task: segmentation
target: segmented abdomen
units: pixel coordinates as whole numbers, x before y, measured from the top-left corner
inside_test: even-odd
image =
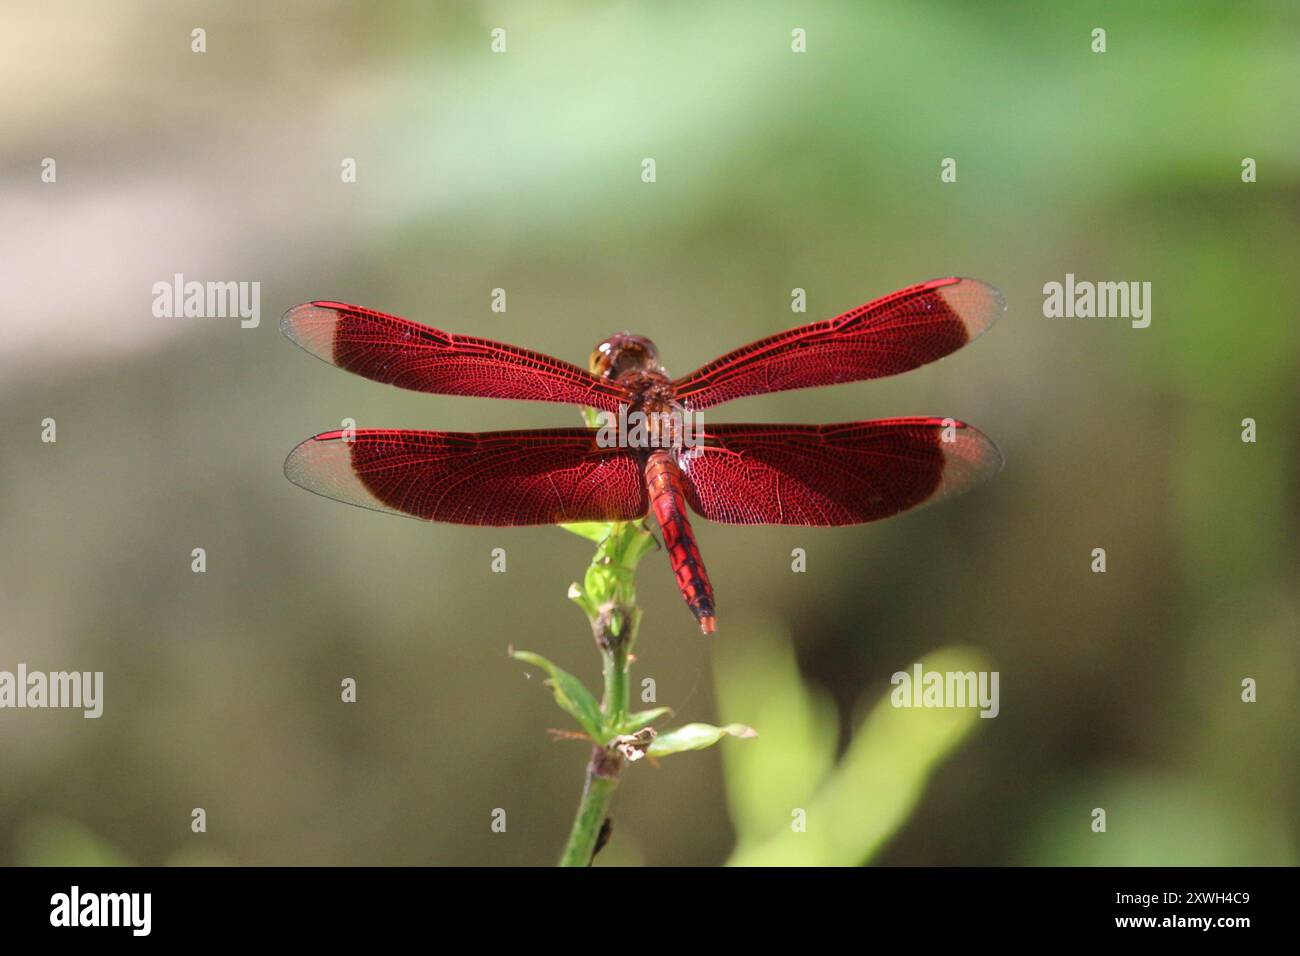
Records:
[[[660,526],[678,585],[688,606],[696,617],[704,634],[712,633],[716,628],[713,592],[687,516],[683,480],[680,470],[668,451],[661,450],[650,453],[645,466],[645,476],[652,509]]]

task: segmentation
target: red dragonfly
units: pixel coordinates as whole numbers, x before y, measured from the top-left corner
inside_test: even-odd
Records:
[[[713,424],[684,444],[683,416],[746,396],[883,377],[912,369],[952,353],[989,327],[1006,308],[1000,292],[976,279],[944,278],[912,286],[829,319],[781,332],[737,349],[674,381],[666,374],[650,339],[625,332],[607,338],[592,352],[588,370],[520,347],[432,328],[390,315],[328,300],[298,305],[284,314],[280,328],[295,343],[328,363],[377,381],[422,392],[565,403],[633,417],[639,411],[651,424],[639,440],[603,441],[598,429],[577,427],[479,433],[364,429],[324,432],[299,444],[286,459],[285,474],[293,483],[320,495],[374,510],[466,525],[511,526],[643,519],[651,509],[658,521],[680,590],[704,633],[716,630],[714,594],[687,517],[687,506],[707,520],[740,525],[840,526],[875,521],[969,488],[1000,471],[1003,457],[994,443],[975,428],[949,418],[904,418],[822,425]]]

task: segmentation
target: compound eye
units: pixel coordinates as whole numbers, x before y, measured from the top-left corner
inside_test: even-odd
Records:
[[[591,354],[589,361],[589,370],[594,374],[601,376],[607,376],[613,363],[615,348],[614,343],[610,340],[605,340],[598,344]]]

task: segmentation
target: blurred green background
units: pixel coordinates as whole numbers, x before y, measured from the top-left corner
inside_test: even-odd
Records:
[[[639,666],[680,719],[752,723],[763,736],[628,769],[616,798],[614,838],[598,863],[1294,864],[1300,816],[1297,633],[1300,303],[1300,14],[1294,4],[776,3],[139,3],[6,6],[0,12],[2,207],[0,238],[0,668],[105,670],[105,713],[0,711],[0,862],[108,861],[267,864],[551,864],[575,809],[587,748],[545,736],[565,718],[506,646],[534,649],[596,686],[599,659],[565,587],[586,567],[591,544],[557,529],[469,529],[382,516],[307,495],[281,477],[282,458],[303,437],[341,424],[464,430],[578,424],[565,407],[410,394],[328,368],[277,334],[278,313],[301,300],[332,297],[583,361],[596,341],[625,327],[653,337],[675,375],[747,341],[937,275],[976,275],[1006,292],[1009,314],[983,338],[945,361],[895,379],[751,399],[715,411],[714,421],[840,421],[898,415],[954,415],[978,425],[1003,447],[1005,472],[971,495],[873,526],[818,530],[695,525],[719,600],[717,639],[700,636],[660,553],[642,562]],[[892,673],[933,657],[1001,671],[1001,716],[880,709]],[[191,279],[261,281],[262,323],[153,317],[151,285],[178,272]],[[1042,286],[1065,277],[1152,282],[1152,324],[1042,317]],[[810,833],[789,837],[790,806],[807,806]],[[339,681],[357,678],[358,703],[339,703]],[[792,288],[808,290],[807,316],[790,314]],[[958,182],[939,183],[942,158],[958,159]],[[191,808],[206,808],[208,833],[190,833]],[[808,573],[790,573],[793,547],[807,549]],[[1258,703],[1240,702],[1242,678],[1258,680]],[[39,441],[43,418],[57,419],[57,445]],[[193,547],[207,549],[208,573],[190,572]],[[58,183],[40,182],[42,158],[57,160]],[[1091,832],[1092,808],[1108,810],[1108,833]],[[358,182],[340,182],[342,158],[357,159]],[[190,52],[192,28],[207,30],[207,53]],[[640,182],[642,158],[657,160],[657,183]],[[1107,549],[1108,573],[1090,573],[1095,547]],[[790,52],[794,27],[807,30],[808,53]],[[1258,183],[1240,181],[1244,157],[1258,161]],[[1093,28],[1107,29],[1107,53],[1090,52]],[[507,53],[490,52],[494,27],[507,29]],[[1239,440],[1244,417],[1258,421],[1257,443]],[[508,573],[490,572],[495,547],[507,549]],[[496,287],[509,294],[505,315],[488,308]],[[507,810],[507,832],[491,832],[493,809]]]

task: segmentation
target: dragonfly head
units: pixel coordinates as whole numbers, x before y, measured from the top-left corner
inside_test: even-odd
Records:
[[[645,337],[625,332],[615,334],[598,344],[591,354],[589,368],[592,373],[606,378],[615,379],[630,371],[659,371],[658,350],[654,343]]]

